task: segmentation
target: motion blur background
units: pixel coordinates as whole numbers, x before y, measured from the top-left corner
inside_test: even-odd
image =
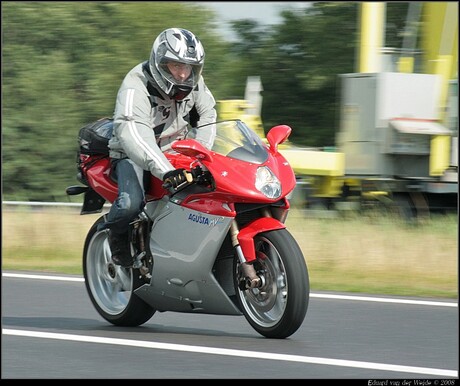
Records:
[[[154,39],[163,29],[178,26],[191,30],[202,39],[206,52],[205,79],[217,100],[243,98],[247,76],[260,76],[263,87],[262,121],[266,130],[277,124],[284,123],[294,128],[290,139],[296,144],[306,146],[334,146],[338,121],[337,74],[354,72],[358,29],[358,2],[288,2],[271,4],[267,25],[254,18],[231,19],[232,13],[224,9],[225,19],[215,11],[225,6],[235,9],[244,5],[234,4],[199,2],[2,2],[2,166],[3,200],[60,202],[69,200],[64,188],[76,183],[76,157],[78,129],[89,122],[112,114],[117,90],[125,74],[136,64],[147,59]],[[386,13],[386,46],[400,47],[409,2],[388,2]],[[246,2],[243,14],[248,5],[264,9],[264,4]]]

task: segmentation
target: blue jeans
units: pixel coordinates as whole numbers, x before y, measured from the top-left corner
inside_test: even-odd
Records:
[[[144,170],[129,159],[125,158],[120,160],[113,160],[112,167],[112,175],[118,183],[118,197],[113,203],[106,217],[106,222],[99,225],[98,230],[109,229],[116,234],[122,234],[127,232],[129,223],[139,214],[145,205],[144,184],[143,182]]]

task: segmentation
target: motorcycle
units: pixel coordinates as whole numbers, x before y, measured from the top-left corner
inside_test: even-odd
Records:
[[[197,132],[200,128],[190,129],[184,139],[175,141],[165,154],[174,167],[189,170],[192,178],[175,190],[149,173],[149,183],[146,187],[146,204],[140,215],[130,224],[130,241],[134,262],[132,268],[124,268],[113,263],[108,242],[108,230],[98,231],[98,225],[104,221],[104,215],[98,218],[86,236],[83,252],[83,270],[86,288],[93,305],[102,318],[115,326],[138,326],[148,321],[155,313],[168,311],[201,314],[243,315],[251,326],[264,337],[282,339],[290,336],[302,325],[308,308],[310,288],[308,271],[304,256],[298,244],[285,225],[290,206],[288,197],[295,187],[296,180],[292,168],[278,150],[278,146],[288,139],[292,129],[285,125],[274,126],[268,133],[265,142],[239,119],[214,123],[215,135],[211,149],[207,148],[198,140]],[[111,177],[110,159],[106,154],[79,154],[79,179],[85,185],[67,187],[67,195],[85,194],[81,214],[101,212],[105,201],[112,202],[117,198],[117,184]]]

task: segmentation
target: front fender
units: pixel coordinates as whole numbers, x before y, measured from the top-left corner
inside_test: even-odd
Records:
[[[248,224],[244,227],[240,229],[237,237],[244,256],[248,262],[254,261],[256,258],[254,241],[254,237],[258,234],[264,232],[274,230],[283,229],[286,227],[283,223],[276,219],[272,217],[262,217]]]

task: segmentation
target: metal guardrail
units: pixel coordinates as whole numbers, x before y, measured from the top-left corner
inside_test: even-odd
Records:
[[[3,205],[10,206],[26,206],[45,207],[43,206],[52,207],[57,207],[61,206],[68,207],[75,207],[80,208],[83,204],[84,203],[51,202],[40,202],[18,201],[2,201],[2,207]],[[108,208],[112,205],[110,204],[104,204],[104,208]]]
[[[75,203],[53,202],[38,202],[18,201],[2,201],[2,205],[21,206],[60,206],[77,207],[81,207],[83,203]]]

